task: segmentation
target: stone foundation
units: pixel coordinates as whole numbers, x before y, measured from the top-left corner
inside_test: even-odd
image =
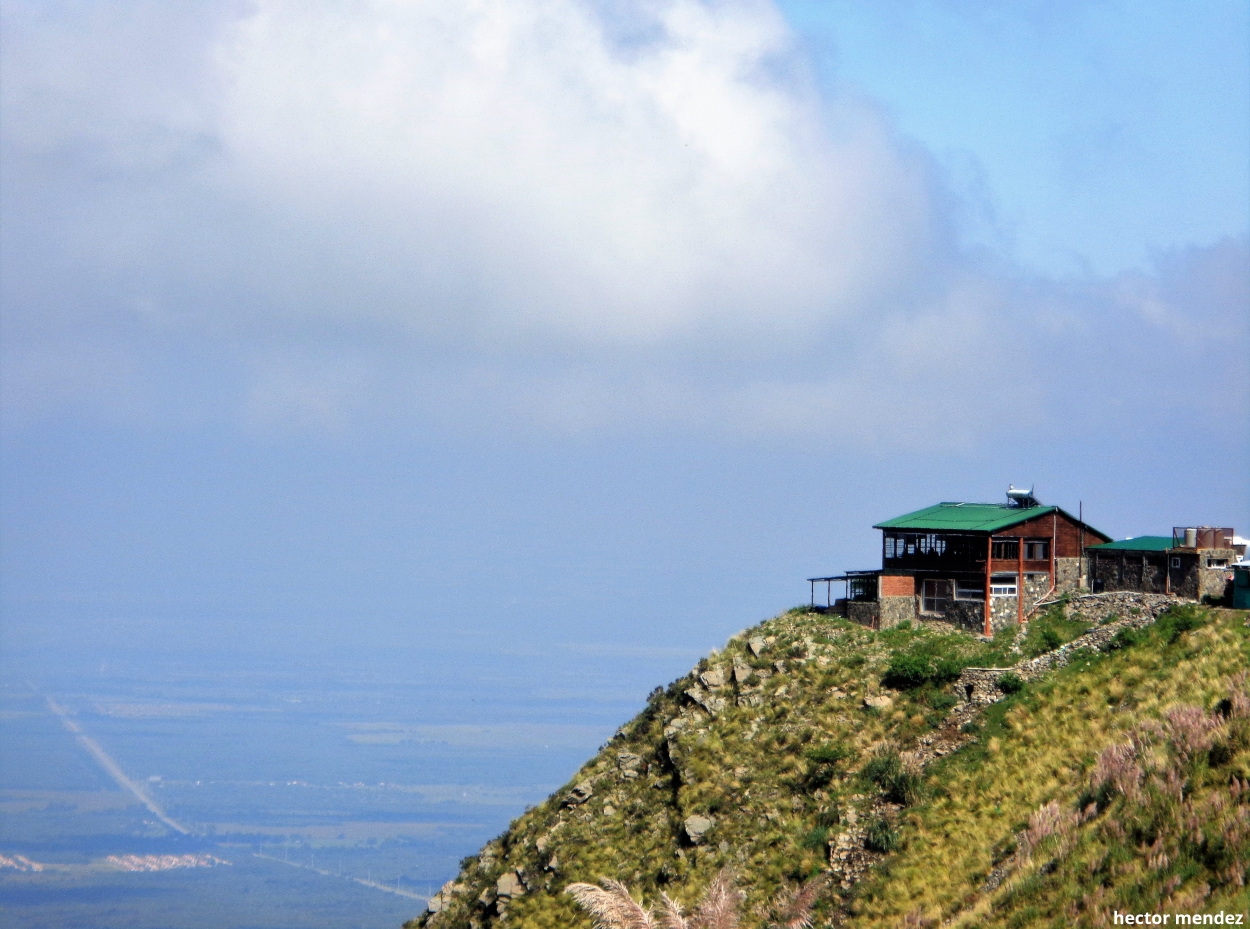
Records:
[[[846,617],[851,621],[870,628],[878,628],[880,620],[880,611],[878,601],[849,601],[846,605]]]
[[[915,596],[882,597],[879,602],[879,628],[886,629],[893,627],[904,621],[915,621],[917,616]]]
[[[946,621],[976,634],[981,634],[984,629],[984,601],[954,600],[950,605],[944,617]]]
[[[1009,626],[1017,625],[1019,620],[1018,605],[1018,598],[1014,596],[1004,596],[991,598],[991,628],[993,633]]]
[[[1077,592],[1084,583],[1082,575],[1082,558],[1055,558],[1056,593]]]
[[[1024,596],[1025,618],[1041,602],[1049,596],[1051,592],[1050,578],[1048,574],[1026,574],[1024,581]]]

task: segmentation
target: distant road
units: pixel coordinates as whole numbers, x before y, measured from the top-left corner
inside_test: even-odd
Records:
[[[98,743],[84,733],[79,725],[71,719],[66,709],[58,704],[49,695],[46,699],[49,708],[60,718],[63,725],[92,756],[96,761],[120,787],[131,793],[163,823],[180,834],[189,835],[190,831],[168,816],[163,810],[143,788],[126,776],[120,767],[102,748]]]
[[[256,852],[253,857],[259,858],[308,870],[327,877],[339,877],[369,887],[389,893],[428,903],[429,897],[400,889],[397,885],[393,887],[379,882],[338,874],[328,870],[317,868],[311,865],[279,858],[262,853]]]

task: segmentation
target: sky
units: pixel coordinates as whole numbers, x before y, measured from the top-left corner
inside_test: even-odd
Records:
[[[640,647],[672,648],[676,665],[808,596],[807,577],[873,566],[880,548],[872,523],[943,500],[999,500],[1012,482],[1118,536],[1163,533],[1180,524],[1250,525],[1250,3],[646,0],[125,2],[0,0],[0,650],[180,649],[327,650],[463,642],[467,652],[611,660]]]

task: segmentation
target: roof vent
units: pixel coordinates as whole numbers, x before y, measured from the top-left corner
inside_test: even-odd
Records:
[[[1014,487],[1014,485],[1010,485],[1007,491],[1008,505],[1013,507],[1024,508],[1036,507],[1040,504],[1033,493],[1033,487],[1027,489]]]

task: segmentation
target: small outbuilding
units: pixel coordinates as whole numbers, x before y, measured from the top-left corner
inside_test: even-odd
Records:
[[[1170,536],[1143,536],[1087,547],[1090,585],[1094,592],[1115,591],[1134,591],[1172,594],[1186,599],[1223,598],[1232,577],[1231,567],[1244,553],[1244,546],[1238,546],[1233,528],[1197,527],[1175,527]]]

